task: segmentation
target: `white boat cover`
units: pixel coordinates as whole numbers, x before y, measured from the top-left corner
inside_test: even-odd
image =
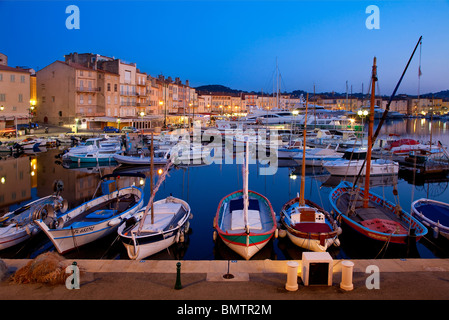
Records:
[[[233,210],[231,213],[231,230],[245,229],[244,215],[243,210]],[[260,213],[258,210],[248,210],[248,223],[249,229],[257,230],[261,230],[262,228]]]

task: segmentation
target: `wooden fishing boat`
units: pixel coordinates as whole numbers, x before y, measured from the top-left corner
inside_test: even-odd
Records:
[[[299,196],[286,202],[281,210],[280,219],[283,227],[286,229],[288,237],[295,245],[311,251],[319,252],[323,252],[333,245],[339,246],[338,234],[341,234],[341,229],[331,215],[321,207],[306,198],[302,204]]]
[[[148,203],[145,209],[139,210],[128,222],[118,228],[118,234],[127,251],[129,258],[133,260],[140,260],[150,256],[167,248],[176,242],[184,242],[184,237],[189,228],[189,218],[191,218],[191,210],[189,204],[185,201],[171,196],[161,200],[154,202],[155,195],[160,186],[165,179],[170,168],[173,163],[171,159],[169,159],[154,189],[153,183],[154,161],[153,162],[154,149],[153,134],[151,137],[150,178],[151,182],[150,189],[151,195]]]
[[[419,220],[429,229],[433,232],[433,237],[437,239],[439,235],[449,239],[449,204],[442,202],[426,198],[422,198],[413,202],[411,206],[414,216]]]
[[[234,192],[224,197],[220,202],[214,220],[213,226],[215,230],[213,239],[217,239],[217,234],[226,245],[245,259],[248,260],[252,257],[267,244],[277,231],[277,226],[276,217],[270,202],[266,197],[254,191],[248,190],[248,143],[246,146],[246,158],[243,179],[243,189]]]
[[[413,238],[417,241],[427,233],[427,229],[417,220],[413,216],[406,212],[397,203],[396,205],[374,193],[369,190],[370,183],[371,147],[367,147],[365,188],[360,188],[357,184],[357,179],[354,184],[344,181],[332,190],[329,196],[330,202],[335,211],[337,220],[341,220],[351,228],[370,239],[377,240],[387,243],[405,244],[409,244],[409,240]],[[368,146],[372,146],[375,139],[373,135],[374,109],[375,101],[375,83],[377,79],[376,57],[374,59],[372,73],[371,102],[368,135]],[[378,127],[377,132],[381,129]]]
[[[145,209],[138,211],[131,220],[119,227],[118,232],[120,238],[127,251],[128,257],[133,260],[141,260],[157,253],[169,247],[175,243],[184,241],[184,238],[189,229],[189,219],[191,216],[191,210],[188,203],[180,199],[171,196],[155,202],[149,214],[145,214]],[[142,230],[138,229],[142,223]]]
[[[81,246],[92,242],[117,230],[120,224],[127,220],[143,206],[143,192],[140,187],[133,186],[117,189],[112,192],[108,192],[110,188],[111,184],[103,184],[103,195],[84,203],[60,216],[50,224],[45,223],[41,218],[35,221],[38,226],[42,229],[52,242],[59,253],[62,254]],[[110,178],[118,178],[121,176],[128,176],[142,178],[146,176],[142,174],[122,174],[112,174],[103,176],[100,182],[105,181]]]
[[[427,230],[422,223],[398,206],[376,194],[369,191],[369,200],[366,209],[362,204],[364,201],[364,188],[354,188],[353,184],[343,180],[337,187],[332,190],[329,196],[330,202],[336,213],[337,219],[341,219],[345,224],[363,235],[369,238],[380,241],[401,244],[407,244],[407,240],[411,235],[415,237],[416,241],[426,234]]]
[[[18,208],[17,209],[6,214],[0,218],[0,250],[2,250],[13,246],[19,244],[37,234],[40,230],[38,226],[33,221],[37,219],[42,219],[43,223],[50,224],[54,218],[65,212],[68,207],[67,201],[60,196],[58,191],[51,195],[37,199]]]
[[[280,214],[280,220],[282,225],[286,230],[289,239],[296,245],[305,249],[317,252],[325,252],[332,244],[339,245],[338,235],[342,232],[331,215],[326,211],[311,201],[304,198],[305,186],[305,180],[306,152],[304,147],[302,154],[302,168],[300,194],[295,198],[288,201],[283,207]],[[306,124],[303,132],[304,142],[303,146],[305,146],[306,136]],[[306,106],[306,110],[305,119],[307,119],[308,97],[307,95]]]

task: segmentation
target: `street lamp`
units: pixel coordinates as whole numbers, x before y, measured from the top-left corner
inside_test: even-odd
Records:
[[[167,116],[166,111],[166,106],[164,106],[164,128],[166,128],[167,122],[166,123],[167,118],[166,120]],[[161,108],[164,104],[164,103],[161,99],[159,102],[159,106],[161,106]]]
[[[145,113],[146,112],[142,111],[141,110],[140,115],[142,119],[141,128],[143,133],[144,125],[144,120],[143,120]]]
[[[37,103],[35,99],[30,99],[30,107],[29,124],[30,128],[28,129],[31,129],[31,125],[33,114],[36,104]]]
[[[364,122],[363,124],[364,118],[368,115],[368,111],[366,110],[358,110],[357,114],[362,120],[362,130],[364,130]]]
[[[193,107],[193,103],[191,102],[189,102],[189,114],[190,116],[192,105]],[[190,128],[191,126],[190,121],[190,117],[188,117],[188,127]],[[192,124],[194,121],[194,119],[192,119]]]

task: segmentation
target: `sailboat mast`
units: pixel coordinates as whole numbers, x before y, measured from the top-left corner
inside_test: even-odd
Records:
[[[154,165],[154,147],[153,132],[151,135],[151,148],[150,155],[151,159],[150,164],[150,193],[152,196],[154,187],[153,186]],[[153,201],[151,204],[151,224],[154,224],[154,210]]]
[[[248,215],[249,200],[248,191],[248,180],[249,172],[248,168],[249,156],[249,145],[247,140],[245,144],[246,144],[245,161],[243,171],[243,207],[244,219],[245,227],[247,231],[249,234]]]
[[[366,165],[366,173],[364,193],[363,205],[364,209],[368,207],[369,199],[369,192],[371,161],[371,150],[373,134],[374,115],[375,95],[375,86],[377,79],[377,75],[376,56],[373,60],[372,75],[372,84],[371,93],[370,112],[369,118],[368,139],[368,143]]]
[[[308,105],[308,94],[307,92],[306,105],[303,133],[303,146],[302,167],[301,182],[300,191],[299,205],[304,207],[305,203],[304,195],[305,191],[305,169],[306,169],[305,165],[305,161],[306,141],[307,119]]]

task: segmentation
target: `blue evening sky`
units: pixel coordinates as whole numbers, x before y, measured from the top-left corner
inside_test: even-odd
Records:
[[[185,1],[163,0],[117,1],[91,1],[83,0],[61,1],[0,1],[1,52],[9,56],[9,66],[28,66],[38,70],[55,61],[64,59],[64,54],[92,52],[115,57],[130,62],[136,62],[141,71],[156,76],[161,73],[167,76],[180,77],[182,81],[189,79],[191,85],[220,84],[236,89],[272,92],[275,85],[273,77],[277,60],[282,79],[280,89],[289,91],[300,89],[312,92],[314,84],[317,92],[333,91],[346,92],[346,80],[354,92],[360,92],[363,84],[366,93],[369,81],[373,57],[377,57],[380,94],[391,94],[420,36],[424,36],[422,44],[420,93],[436,92],[449,89],[449,1],[438,0],[422,1],[387,0],[383,1],[302,1],[298,0],[280,1],[235,0],[221,1],[205,0]],[[418,49],[398,93],[418,94]],[[68,30],[65,23],[68,16],[65,12],[67,5],[78,5],[80,12],[80,30]],[[369,5],[379,6],[380,29],[367,30],[365,23],[370,14],[364,12]]]

